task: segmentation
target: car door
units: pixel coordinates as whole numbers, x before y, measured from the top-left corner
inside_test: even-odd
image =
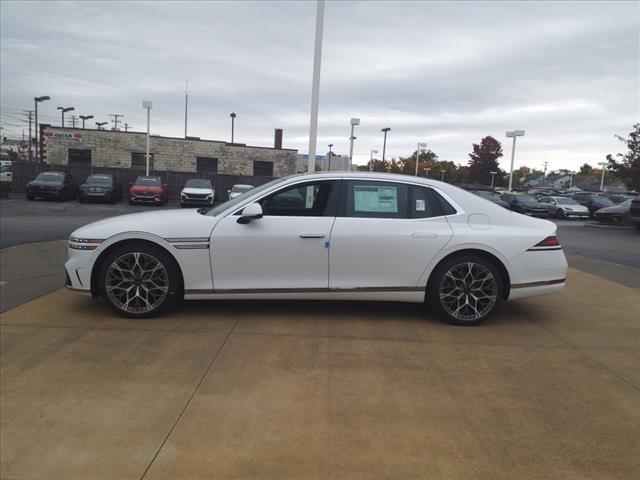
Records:
[[[456,213],[454,209],[431,188],[396,182],[361,180],[344,180],[342,184],[340,202],[332,233],[329,254],[329,290],[388,290],[415,289],[426,267],[451,239],[452,231],[443,215]]]
[[[241,211],[223,218],[214,229],[211,240],[211,249],[214,290],[219,291],[237,291],[250,293],[264,291],[288,291],[297,292],[312,290],[328,290],[328,242],[335,217],[335,207],[337,203],[336,180],[319,180],[302,182],[287,186],[258,200],[263,210],[263,217],[245,224],[237,223]]]

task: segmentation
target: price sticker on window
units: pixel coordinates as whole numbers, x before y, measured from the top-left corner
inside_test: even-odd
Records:
[[[426,211],[426,204],[424,199],[416,199],[416,207],[415,205],[416,211]]]

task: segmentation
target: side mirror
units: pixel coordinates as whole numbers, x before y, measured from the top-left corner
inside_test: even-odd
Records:
[[[259,219],[263,217],[263,211],[261,205],[258,203],[253,203],[246,206],[243,210],[242,215],[236,221],[241,224],[247,224],[254,220]]]

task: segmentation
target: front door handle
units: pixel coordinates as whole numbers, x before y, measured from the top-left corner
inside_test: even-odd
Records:
[[[325,236],[325,234],[321,233],[302,233],[298,236],[301,238],[324,238]]]

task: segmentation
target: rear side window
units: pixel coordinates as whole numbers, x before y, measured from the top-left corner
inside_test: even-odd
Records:
[[[387,218],[427,218],[455,214],[456,210],[441,196],[431,188],[390,182],[364,181],[352,181],[344,182],[345,188],[342,195],[340,215],[350,217]]]

